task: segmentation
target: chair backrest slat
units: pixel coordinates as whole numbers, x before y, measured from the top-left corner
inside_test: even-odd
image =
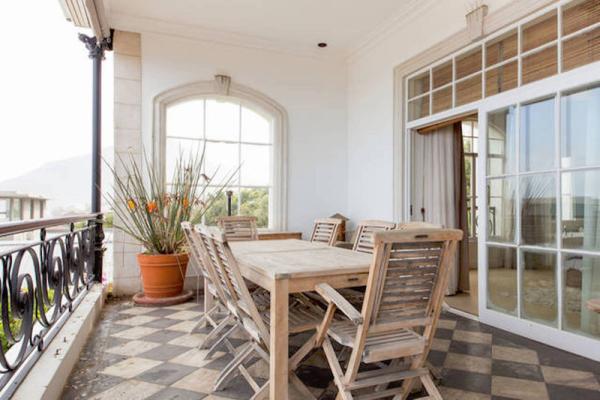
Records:
[[[218,218],[218,225],[223,231],[228,241],[245,241],[258,240],[258,233],[256,223],[256,217],[250,216],[226,216]]]
[[[246,282],[242,275],[236,260],[227,242],[227,238],[222,230],[216,227],[208,227],[203,225],[199,227],[201,238],[205,244],[211,260],[220,278],[225,284],[228,291],[226,294],[232,307],[236,310],[236,314],[241,318],[243,323],[249,322],[255,326],[260,333],[260,338],[265,346],[268,346],[269,340],[269,331],[264,323],[248,289]]]
[[[198,266],[203,277],[215,290],[217,296],[221,302],[224,302],[226,298],[224,286],[225,282],[221,280],[211,261],[201,236],[195,227],[188,222],[183,222],[182,225],[183,231],[188,243],[189,251],[195,264]]]
[[[386,325],[393,332],[401,321],[413,320],[422,322],[423,326],[430,322],[435,313],[441,307],[442,299],[440,293],[444,292],[450,265],[448,254],[456,249],[455,243],[462,238],[463,234],[461,230],[425,228],[416,230],[378,232],[374,233],[375,250],[374,261],[369,272],[374,276],[369,281],[371,285],[367,287],[365,304],[371,304],[372,308],[368,314],[367,331],[371,329],[378,332],[386,331]],[[363,318],[366,311],[363,307]]]
[[[356,235],[353,247],[354,251],[362,252],[372,254],[374,249],[373,234],[378,231],[387,231],[395,228],[396,224],[392,222],[373,220],[364,220],[359,223],[356,231]]]
[[[342,219],[332,218],[324,218],[315,220],[311,237],[311,242],[324,243],[332,247],[336,242],[340,227],[342,223]]]

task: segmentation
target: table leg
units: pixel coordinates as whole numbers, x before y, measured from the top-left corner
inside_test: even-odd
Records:
[[[204,312],[206,312],[211,309],[214,305],[215,301],[213,296],[210,292],[208,288],[208,284],[206,279],[203,279],[204,291]],[[199,328],[203,328],[207,326],[207,321],[206,319],[200,324]]]
[[[288,323],[289,301],[288,280],[275,280],[270,294],[271,298],[270,339],[270,380],[269,391],[271,400],[288,400],[288,360],[289,356],[288,349]]]

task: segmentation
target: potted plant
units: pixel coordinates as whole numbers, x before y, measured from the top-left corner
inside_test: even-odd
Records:
[[[134,297],[134,301],[139,304],[173,304],[190,299],[192,292],[183,293],[183,287],[188,261],[186,242],[181,226],[182,222],[198,223],[232,177],[233,172],[225,184],[217,186],[216,192],[209,195],[207,191],[214,175],[209,178],[201,169],[204,159],[204,150],[199,154],[191,154],[185,158],[181,152],[176,161],[172,178],[167,186],[162,174],[152,168],[146,155],[140,163],[132,154],[127,162],[119,159],[125,170],[125,176],[118,174],[111,168],[114,178],[114,194],[107,197],[117,219],[114,227],[123,231],[141,243],[146,250],[136,256],[140,268],[143,290]]]

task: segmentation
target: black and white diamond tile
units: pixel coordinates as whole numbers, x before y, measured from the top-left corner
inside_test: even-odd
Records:
[[[202,313],[202,306],[196,302],[163,308],[149,308],[135,307],[128,302],[112,302],[106,305],[97,329],[86,345],[63,393],[63,399],[133,400],[192,399],[217,400],[248,399],[253,391],[241,377],[236,378],[226,390],[213,393],[212,386],[221,369],[233,357],[224,351],[218,351],[209,359],[204,358],[207,351],[198,349],[206,336],[206,331],[195,328]],[[500,400],[504,399],[545,400],[600,400],[600,364],[446,312],[440,320],[428,361],[440,371],[441,379],[438,385],[445,400]],[[298,369],[298,375],[316,396],[323,400],[334,400],[336,392],[328,366],[322,354],[317,350]],[[258,360],[247,368],[260,384],[268,379],[268,367],[265,362]],[[306,336],[290,339],[291,349],[301,346]],[[242,335],[232,341],[235,347],[243,344]],[[291,399],[303,399],[297,394],[292,394]]]

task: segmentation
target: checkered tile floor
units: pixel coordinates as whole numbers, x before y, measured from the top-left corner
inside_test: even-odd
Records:
[[[221,368],[232,358],[222,351],[209,360],[204,360],[203,351],[196,349],[206,335],[200,330],[191,331],[202,312],[202,307],[195,302],[164,308],[148,308],[134,307],[128,302],[111,301],[105,308],[97,329],[88,342],[63,392],[63,399],[99,399],[122,400],[153,399],[203,399],[207,400],[228,399],[248,399],[253,392],[242,378],[238,378],[224,391],[211,393],[212,385]],[[522,399],[541,400],[571,400],[600,399],[600,364],[446,312],[441,318],[434,345],[429,358],[430,362],[441,370],[440,390],[446,400]],[[334,400],[336,391],[331,384],[331,376],[321,352],[315,352],[300,368],[298,375],[321,400]],[[265,382],[269,368],[259,360],[249,369],[253,376],[260,377],[259,383]],[[303,344],[303,337],[290,340],[292,346]],[[241,345],[243,340],[233,340],[234,345]],[[291,398],[302,399],[297,394]]]

